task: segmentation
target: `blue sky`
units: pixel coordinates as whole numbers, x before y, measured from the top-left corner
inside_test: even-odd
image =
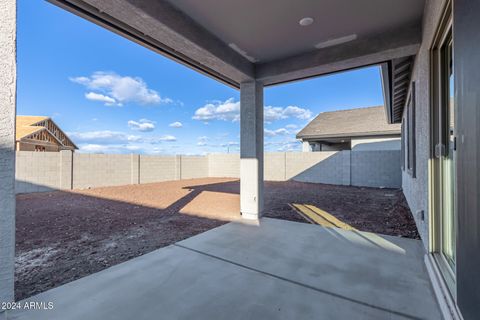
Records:
[[[239,146],[239,92],[219,82],[181,65],[61,9],[43,0],[18,0],[18,82],[17,115],[50,115],[62,129],[66,131],[83,152],[171,154],[203,154],[211,152],[238,152]],[[265,88],[265,150],[270,151],[300,150],[300,143],[295,140],[295,134],[319,112],[377,105],[383,104],[379,68],[372,67],[271,87]]]

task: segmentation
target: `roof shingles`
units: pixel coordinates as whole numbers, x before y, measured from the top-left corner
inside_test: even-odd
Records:
[[[384,107],[382,106],[371,107],[325,112],[321,113],[297,134],[297,139],[334,138],[344,137],[346,138],[356,136],[372,136],[381,135],[400,134],[401,129],[400,124],[388,124]]]

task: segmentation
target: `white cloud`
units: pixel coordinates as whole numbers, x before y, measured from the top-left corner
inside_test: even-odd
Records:
[[[148,140],[150,143],[154,144],[162,142],[172,142],[177,140],[175,136],[169,135],[163,135],[165,136],[154,137]]]
[[[201,136],[197,138],[198,142],[197,143],[198,146],[206,146],[207,144],[208,137],[206,136]]]
[[[153,131],[155,128],[155,122],[147,119],[141,119],[138,121],[131,120],[126,124],[133,130],[144,132],[146,132]]]
[[[267,151],[277,151],[281,152],[292,151],[300,151],[301,147],[301,143],[297,140],[293,139],[289,139],[289,140],[274,142],[266,142],[265,145]]]
[[[215,101],[207,104],[196,110],[193,119],[207,122],[212,120],[235,121],[240,121],[240,102],[233,99],[235,98],[230,98],[223,102],[221,101]],[[265,106],[264,109],[264,120],[267,122],[291,118],[295,118],[303,120],[311,119],[313,113],[308,109],[303,108],[296,106],[279,107]]]
[[[116,100],[108,96],[101,94],[93,92],[89,92],[85,94],[85,98],[89,100],[96,101],[104,102],[106,106],[107,105],[109,106],[114,105],[119,105]]]
[[[281,128],[274,130],[264,129],[264,135],[268,137],[280,136],[285,135],[289,135],[291,132],[285,128]]]
[[[312,112],[308,109],[301,108],[297,106],[288,106],[284,108],[281,107],[265,106],[264,111],[264,119],[266,122],[270,122],[283,119],[294,118],[305,120],[312,118]]]
[[[87,99],[104,102],[107,105],[117,105],[121,106],[124,103],[132,102],[142,104],[150,104],[173,103],[173,100],[169,98],[161,98],[157,91],[149,88],[142,78],[138,77],[122,76],[112,72],[95,72],[89,77],[82,76],[69,78],[72,82],[80,84],[93,91],[89,92],[85,95]]]
[[[170,124],[169,125],[169,126],[175,128],[179,128],[183,127],[183,124],[182,123],[177,121],[178,122],[174,122]]]
[[[171,135],[166,135],[159,138],[160,141],[175,141],[177,140],[176,137],[175,137]]]
[[[277,149],[277,151],[281,152],[300,151],[300,147],[301,147],[300,143],[297,141],[293,141],[291,142],[285,142],[280,145]]]
[[[138,142],[142,141],[142,137],[134,135],[129,135],[122,132],[118,132],[114,131],[105,130],[103,131],[77,132],[72,132],[68,133],[69,137],[76,143],[99,144],[118,144],[134,142]]]
[[[233,98],[230,98],[223,102],[217,101],[209,103],[202,107],[196,110],[193,119],[197,120],[206,121],[213,120],[236,121],[240,120],[240,102],[235,102]]]
[[[267,129],[264,129],[264,136],[268,137],[272,137],[276,135],[275,132],[275,131]]]
[[[285,128],[290,129],[294,130],[292,129],[296,129],[299,127],[295,124],[289,124],[285,126]]]

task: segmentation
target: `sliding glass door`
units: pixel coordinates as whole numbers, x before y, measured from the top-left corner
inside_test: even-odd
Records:
[[[455,201],[455,161],[456,143],[454,91],[453,82],[454,73],[453,72],[453,58],[452,41],[451,36],[445,40],[447,41],[443,49],[444,71],[445,79],[443,79],[445,84],[444,93],[445,98],[441,106],[442,122],[439,127],[440,132],[442,136],[442,145],[443,153],[439,158],[441,167],[439,181],[441,185],[441,193],[440,197],[441,203],[441,216],[440,220],[441,226],[441,244],[442,254],[452,270],[455,270],[455,232],[456,228]]]
[[[433,183],[432,193],[432,210],[433,228],[432,232],[435,236],[433,240],[433,250],[437,262],[448,286],[453,296],[455,291],[456,249],[456,232],[457,228],[456,205],[456,143],[456,109],[454,95],[453,41],[451,17],[448,9],[437,34],[432,52],[432,69],[433,75],[432,79],[433,91],[431,123],[432,146],[434,146],[433,155],[432,179]]]

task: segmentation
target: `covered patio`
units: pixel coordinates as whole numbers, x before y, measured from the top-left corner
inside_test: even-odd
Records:
[[[440,319],[441,315],[428,278],[423,260],[424,251],[420,241],[370,233],[337,229],[267,218],[262,218],[258,224],[230,223],[212,230],[27,299],[22,302],[53,302],[53,310],[20,310],[9,313],[9,319],[100,319],[105,320],[169,318],[176,319]]]
[[[423,260],[425,250],[420,241],[263,218],[264,142],[263,89],[267,86],[373,65],[382,66],[386,106],[403,105],[411,71],[411,59],[420,47],[424,1],[371,1],[366,5],[357,1],[277,1],[239,1],[49,0],[57,5],[155,51],[240,90],[241,110],[240,210],[244,221],[228,224],[46,292],[27,300],[38,302],[54,302],[51,310],[15,310],[5,312],[8,319],[196,319],[441,319],[441,317]],[[0,232],[0,300],[13,301],[15,225],[14,167],[15,68],[0,75],[0,79],[10,93],[2,105],[0,124],[1,167]],[[8,0],[0,8],[6,30],[15,33],[15,0]],[[0,39],[0,43],[7,62],[15,66],[15,41],[13,36]]]

